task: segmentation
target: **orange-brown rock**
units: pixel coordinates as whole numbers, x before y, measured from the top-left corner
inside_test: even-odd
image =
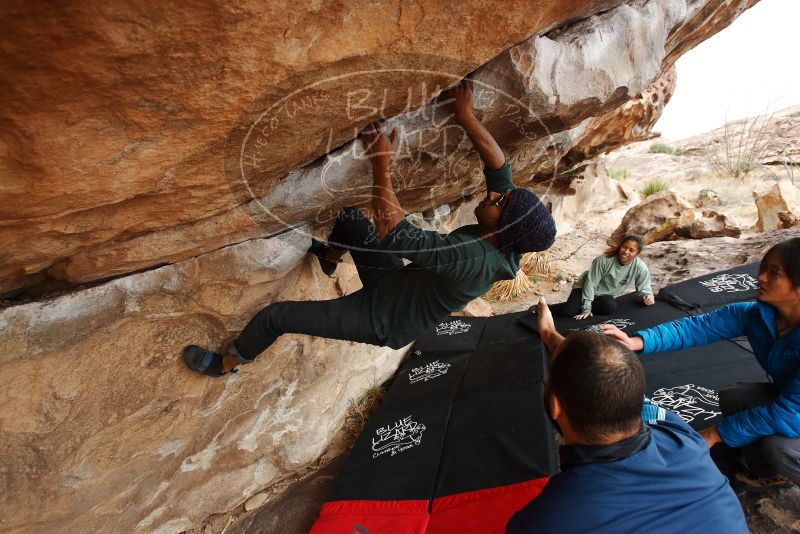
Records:
[[[691,224],[694,218],[694,208],[672,191],[663,191],[649,196],[639,204],[633,207],[626,213],[617,229],[612,234],[607,241],[610,246],[618,244],[625,235],[632,234],[641,236],[645,244],[666,240],[674,237],[677,229]]]
[[[579,142],[567,155],[567,161],[579,161],[591,158],[599,154],[626,144],[647,139],[652,135],[651,130],[659,118],[674,92],[676,85],[676,70],[673,66],[656,79],[641,95],[628,101],[618,108],[590,120]]]
[[[733,223],[724,215],[712,210],[694,208],[684,199],[672,191],[663,191],[649,196],[640,203],[628,210],[620,224],[608,239],[608,245],[617,245],[626,234],[641,235],[645,244],[681,238],[692,239],[703,239],[711,237],[733,237],[738,238],[741,234],[741,229]]]
[[[758,217],[755,227],[756,231],[762,232],[788,228],[800,224],[800,190],[790,183],[783,181],[781,182],[762,182],[753,190],[753,196],[758,212]]]
[[[741,12],[722,0],[692,3],[628,5],[612,0],[505,2],[503,8],[479,2],[460,3],[458,8],[434,2],[385,4],[363,1],[338,4],[321,2],[250,4],[186,3],[178,7],[149,2],[104,4],[95,0],[71,6],[12,2],[0,14],[0,89],[4,95],[0,139],[0,244],[4,252],[0,273],[0,294],[49,279],[73,284],[105,278],[187,258],[256,236],[270,235],[304,221],[321,225],[341,204],[363,202],[363,188],[368,179],[362,166],[317,159],[326,153],[344,155],[355,132],[378,115],[399,117],[412,158],[397,165],[399,196],[410,211],[422,211],[480,189],[477,163],[460,151],[443,153],[442,123],[419,130],[420,117],[405,112],[423,107],[437,91],[494,57],[476,76],[476,81],[495,90],[514,89],[503,98],[478,104],[492,131],[502,140],[521,179],[547,180],[562,157],[580,142],[591,118],[608,114],[637,96],[674,63],[675,51],[693,45],[727,25]],[[603,144],[594,132],[589,145]],[[444,168],[455,178],[442,180]],[[651,120],[658,112],[641,111]]]
[[[728,237],[739,238],[741,234],[741,229],[729,220],[725,215],[713,210],[702,209],[694,210],[693,219],[689,224],[676,228],[675,234],[680,237],[692,239],[704,239],[714,237]]]

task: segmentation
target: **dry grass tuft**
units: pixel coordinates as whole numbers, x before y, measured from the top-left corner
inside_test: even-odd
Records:
[[[362,430],[366,422],[370,416],[379,406],[385,394],[386,389],[382,384],[372,383],[358,399],[352,400],[345,418],[344,426],[348,433],[354,436],[358,436]]]
[[[493,286],[483,297],[489,300],[502,301],[510,300],[528,292],[533,289],[535,285],[524,271],[520,269],[513,280],[503,280],[496,282]]]
[[[721,141],[722,145],[722,153],[713,154],[710,162],[716,174],[721,178],[727,178],[742,179],[763,166],[762,159],[773,146],[774,142],[770,129],[774,115],[766,113],[734,123],[730,123],[726,121]]]
[[[549,275],[553,274],[553,256],[548,252],[544,251],[542,252],[528,253],[522,256],[520,263],[520,268],[527,276],[540,275]]]

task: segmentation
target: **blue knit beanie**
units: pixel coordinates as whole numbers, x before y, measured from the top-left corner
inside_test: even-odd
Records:
[[[555,223],[549,211],[535,194],[525,189],[515,188],[508,193],[509,198],[506,202],[501,215],[498,233],[498,243],[500,250],[505,253],[513,251],[520,254],[545,250],[552,246],[555,240],[556,230]]]

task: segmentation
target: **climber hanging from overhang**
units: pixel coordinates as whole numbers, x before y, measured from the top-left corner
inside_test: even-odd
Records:
[[[184,349],[184,361],[191,370],[211,377],[237,371],[236,365],[251,363],[283,333],[295,333],[400,348],[427,332],[451,313],[462,309],[472,300],[488,291],[499,280],[515,278],[521,253],[545,250],[553,244],[556,232],[555,224],[548,210],[534,193],[514,186],[510,168],[499,145],[472,112],[472,83],[465,81],[449,91],[449,108],[476,148],[484,165],[487,194],[474,210],[478,224],[463,226],[446,235],[419,229],[407,221],[393,189],[389,166],[398,145],[396,129],[388,137],[377,121],[367,127],[361,137],[373,170],[372,204],[374,225],[355,208],[344,209],[338,215],[327,245],[313,241],[311,252],[317,255],[326,274],[332,274],[343,255],[350,251],[364,288],[335,300],[272,303],[257,313],[231,345],[217,353],[192,344]],[[412,262],[404,267],[402,258]]]

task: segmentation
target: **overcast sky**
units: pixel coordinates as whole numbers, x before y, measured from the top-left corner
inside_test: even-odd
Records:
[[[800,103],[800,0],[763,0],[745,12],[728,27],[683,55],[677,62],[677,84],[676,91],[653,130],[670,139],[677,140],[722,126],[726,119],[731,120],[778,110]]]

